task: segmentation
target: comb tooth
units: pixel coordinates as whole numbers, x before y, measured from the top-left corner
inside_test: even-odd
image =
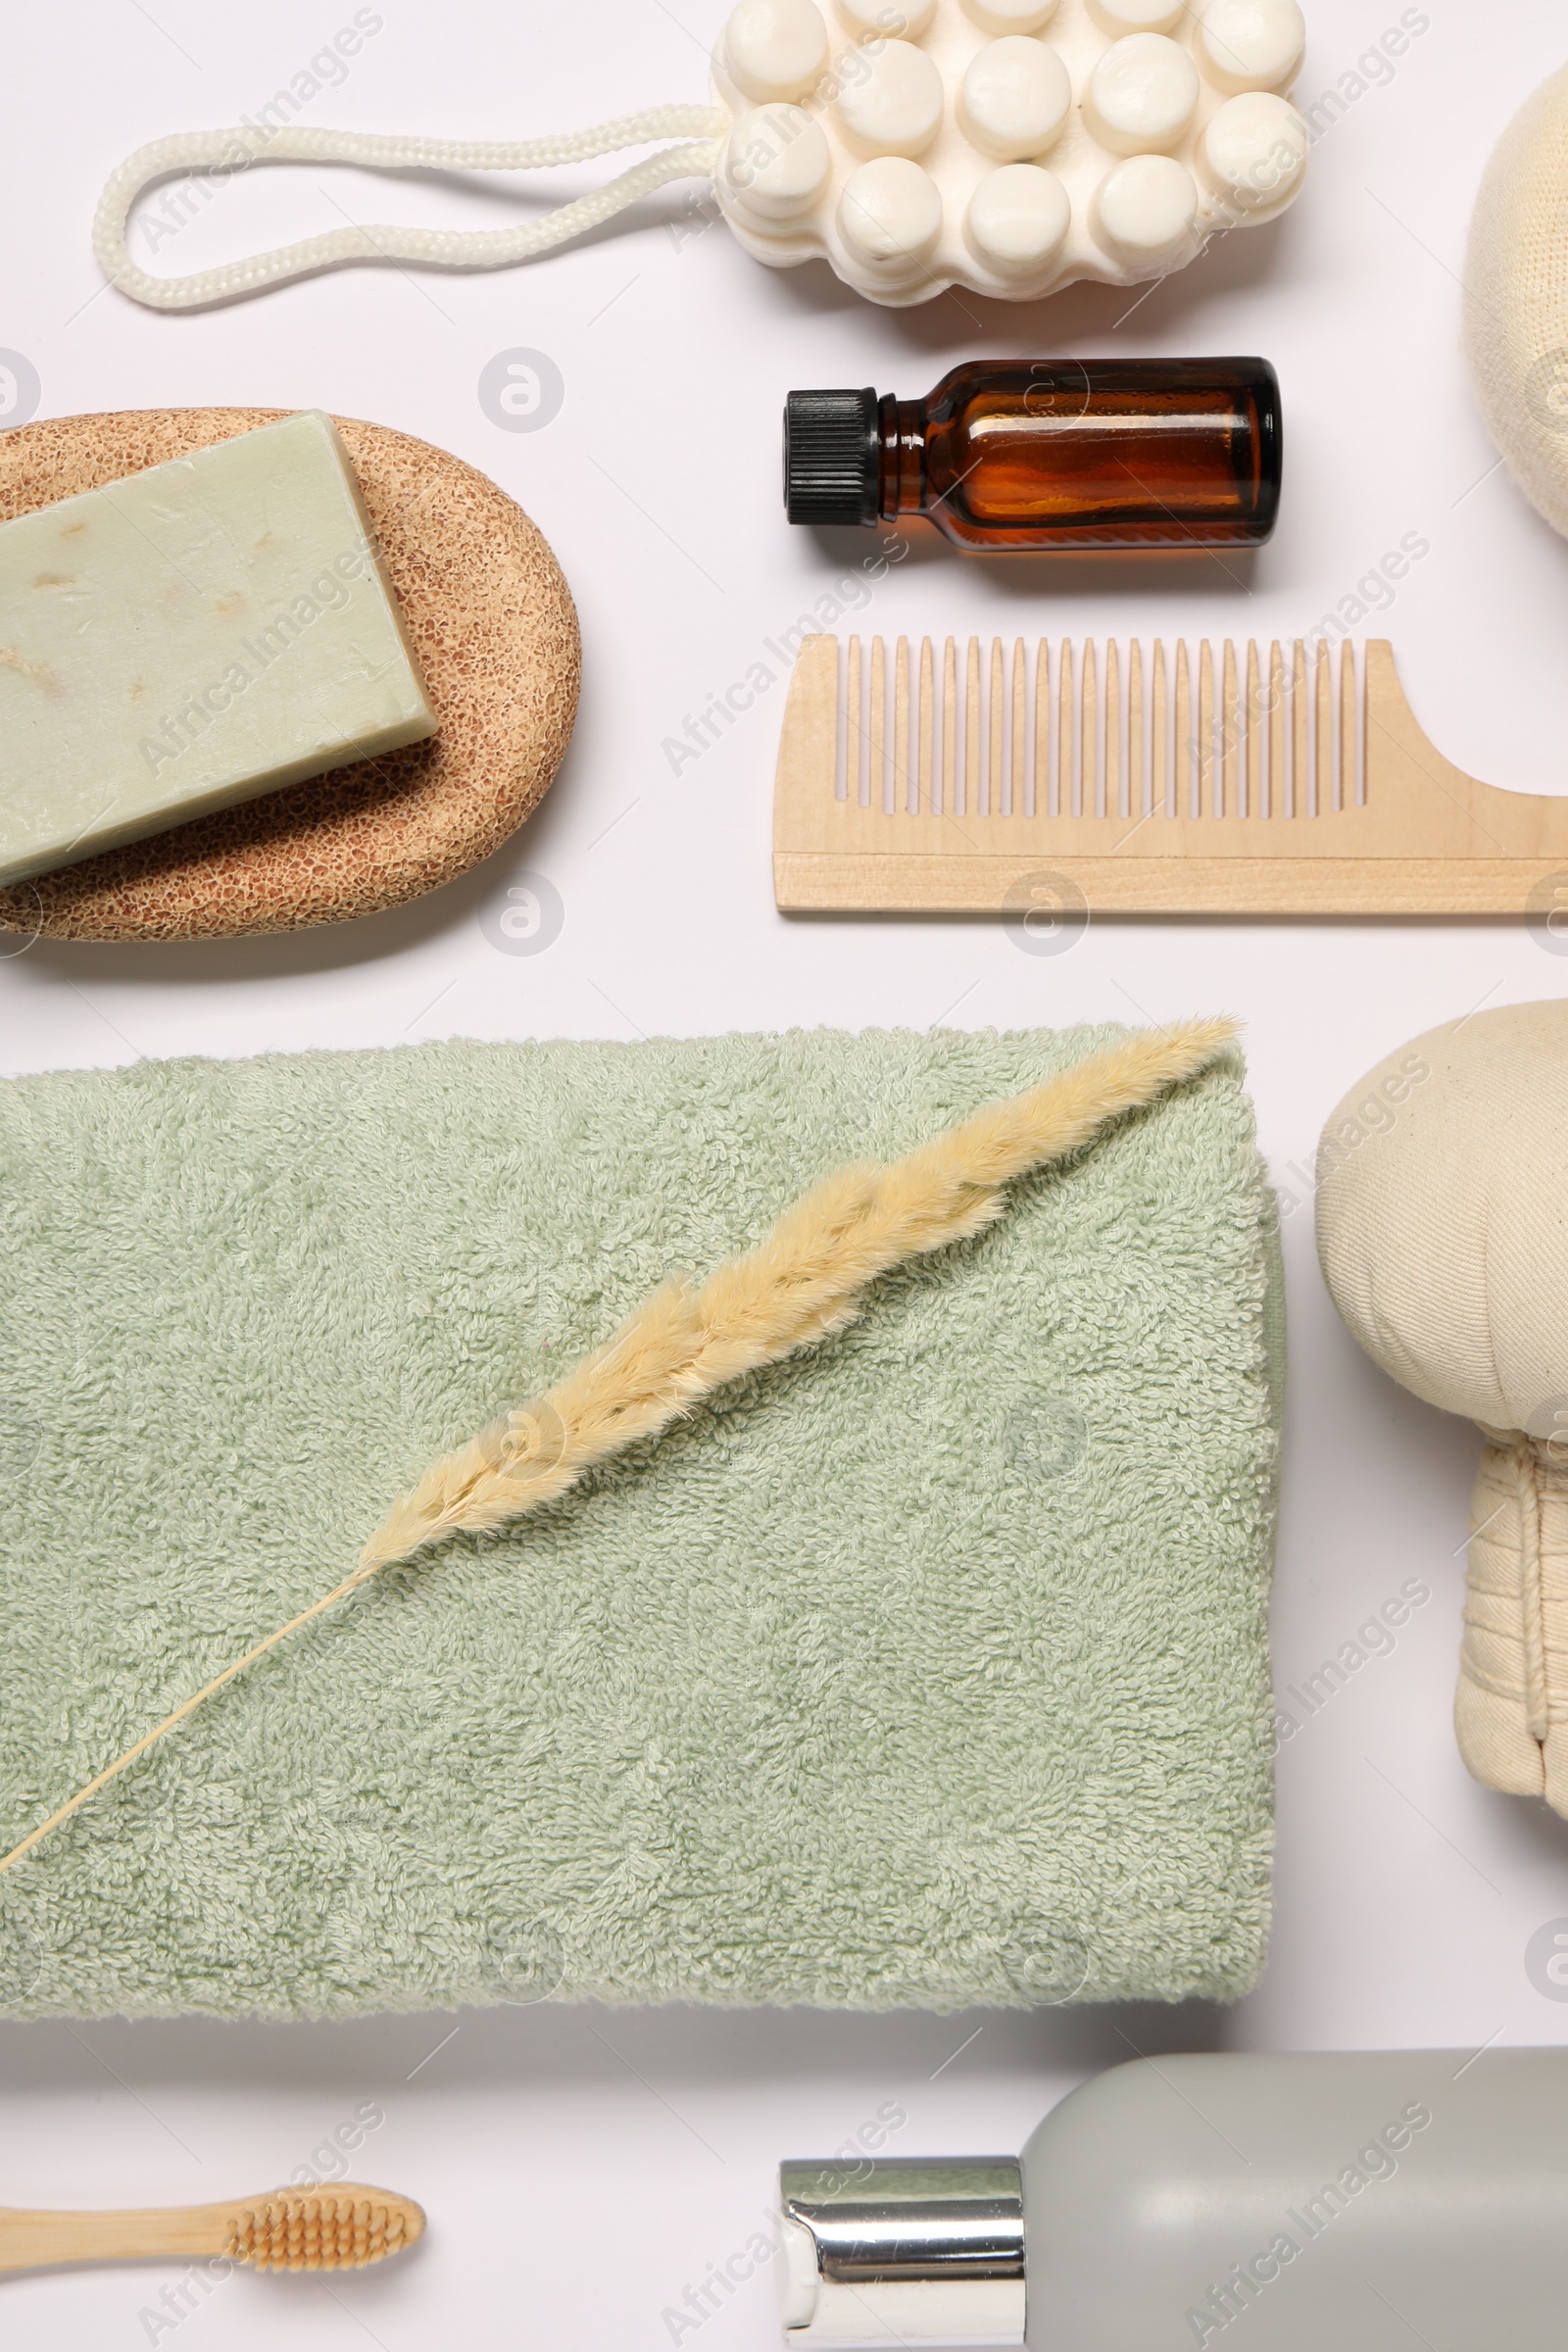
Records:
[[[860,639],[852,636],[849,642],[849,718],[844,729],[844,796],[852,807],[860,808],[860,794],[865,786],[865,680],[860,669]]]
[[[909,692],[909,653],[907,637],[900,636],[895,649],[893,809],[899,813],[907,812],[910,798],[908,743]]]
[[[1285,797],[1285,698],[1283,659],[1279,641],[1275,640],[1270,645],[1268,683],[1268,805],[1270,817],[1281,817],[1287,814]]]
[[[919,668],[918,744],[918,769],[915,804],[917,811],[924,812],[932,809],[933,727],[933,648],[929,636],[921,640]]]
[[[1032,811],[1041,814],[1048,813],[1050,806],[1049,766],[1050,762],[1050,672],[1049,640],[1043,635],[1036,649],[1035,720],[1033,744]]]
[[[1020,636],[1014,641],[1011,682],[1010,779],[1008,813],[1017,816],[1025,811],[1025,757],[1027,726],[1027,696],[1024,641]]]
[[[1105,745],[1104,750],[1104,812],[1112,817],[1122,815],[1120,773],[1121,710],[1117,646],[1114,638],[1106,641],[1104,671]]]
[[[994,638],[991,645],[988,689],[988,735],[987,812],[994,815],[1003,813],[1004,786],[1004,714],[1003,647],[1000,638]]]
[[[1220,728],[1221,758],[1220,814],[1241,815],[1245,812],[1239,788],[1238,769],[1239,732],[1237,710],[1237,667],[1234,641],[1227,639],[1223,644]]]
[[[868,767],[866,805],[881,812],[885,807],[885,736],[886,703],[885,645],[880,635],[871,640],[870,680],[870,704],[868,741]]]
[[[1299,818],[1313,812],[1308,778],[1308,753],[1307,736],[1308,703],[1305,649],[1302,640],[1297,639],[1293,649],[1292,693],[1293,744],[1292,755],[1292,813]]]
[[[1175,706],[1174,805],[1177,815],[1187,816],[1192,813],[1191,700],[1189,661],[1186,639],[1177,640],[1175,662]]]
[[[846,799],[850,805],[858,805],[860,796],[861,731],[863,725],[861,645],[858,636],[850,639],[848,657],[846,744]]]
[[[1128,710],[1128,767],[1129,816],[1137,818],[1145,814],[1145,784],[1142,652],[1140,641],[1134,638],[1129,644]]]
[[[964,812],[970,815],[979,814],[980,795],[980,660],[979,639],[970,637],[967,649],[965,705],[965,759]]]
[[[1198,742],[1199,815],[1214,814],[1213,800],[1213,666],[1211,642],[1205,638],[1200,642]]]
[[[956,641],[950,636],[945,640],[943,683],[943,729],[942,803],[945,812],[951,815],[956,810],[956,724],[957,705]]]
[[[1151,763],[1152,807],[1156,814],[1166,813],[1166,670],[1163,640],[1156,638],[1153,643],[1152,664]]]
[[[1331,683],[1327,643],[1320,637],[1316,642],[1315,664],[1315,784],[1314,814],[1327,814],[1333,808]]]
[[[1355,684],[1354,653],[1351,642],[1348,638],[1342,645],[1340,659],[1340,806],[1348,809],[1357,803]]]
[[[1261,768],[1262,760],[1262,731],[1260,672],[1256,641],[1249,639],[1247,652],[1245,727],[1248,813],[1255,817],[1264,814]]]
[[[1094,640],[1085,639],[1080,681],[1080,726],[1079,731],[1082,809],[1085,814],[1097,814],[1097,751],[1098,729],[1097,662]]]
[[[1071,639],[1064,637],[1061,641],[1058,662],[1056,706],[1057,725],[1057,810],[1063,816],[1079,813],[1074,789],[1073,757],[1073,690],[1074,664]]]

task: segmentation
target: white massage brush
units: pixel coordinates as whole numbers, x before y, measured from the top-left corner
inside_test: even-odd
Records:
[[[1035,300],[1080,278],[1126,285],[1161,276],[1193,260],[1211,236],[1275,219],[1299,191],[1312,133],[1286,96],[1301,63],[1305,24],[1292,0],[738,0],[715,46],[709,105],[666,106],[619,118],[573,135],[521,142],[459,142],[293,127],[299,105],[285,88],[246,126],[165,138],[137,150],[109,179],[94,221],[94,249],[107,277],[139,302],[169,311],[226,301],[311,271],[363,260],[468,270],[524,262],[595,226],[669,181],[711,176],[717,205],[751,254],[777,268],[824,257],[844,281],[882,305],[915,305],[957,285],[1010,300]],[[156,180],[195,173],[201,199],[257,162],[335,162],[374,169],[507,172],[561,166],[665,139],[676,140],[590,194],[510,229],[465,232],[356,224],[184,278],[157,277],[133,260],[127,241],[131,209]],[[194,197],[137,222],[149,255],[197,208]]]

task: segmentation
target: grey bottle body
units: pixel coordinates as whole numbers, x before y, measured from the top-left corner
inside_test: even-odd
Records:
[[[1028,2352],[1387,2352],[1398,2345],[1444,2352],[1558,2352],[1568,2343],[1568,2049],[1468,2052],[1190,2055],[1136,2061],[1094,2078],[1051,2111],[1022,2152]]]

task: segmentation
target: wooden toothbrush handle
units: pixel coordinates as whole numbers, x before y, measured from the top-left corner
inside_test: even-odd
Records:
[[[193,2208],[139,2211],[67,2212],[0,2210],[0,2273],[105,2260],[154,2258],[208,2258],[221,2255],[228,2245],[235,2210],[231,2204]]]

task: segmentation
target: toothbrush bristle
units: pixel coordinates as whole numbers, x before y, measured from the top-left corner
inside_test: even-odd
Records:
[[[279,2192],[237,2210],[227,2250],[229,2259],[263,2270],[310,2271],[364,2267],[412,2245],[423,2231],[424,2216],[413,2202],[378,2191],[333,2192],[325,2191]]]

